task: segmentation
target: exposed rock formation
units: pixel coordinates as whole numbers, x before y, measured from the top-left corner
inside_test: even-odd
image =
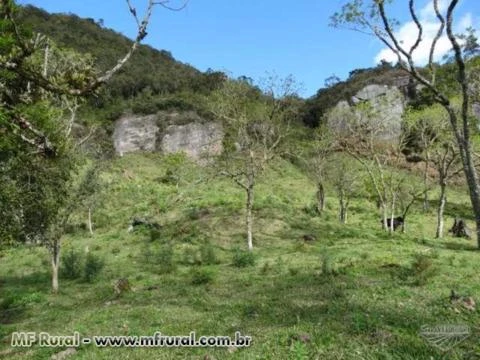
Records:
[[[185,152],[188,157],[195,159],[200,159],[205,155],[217,155],[221,153],[223,149],[222,145],[223,131],[220,125],[212,122],[207,124],[191,123],[184,125],[174,125],[168,126],[161,140],[161,150],[165,153]]]
[[[164,153],[168,153],[185,152],[187,156],[195,160],[200,161],[206,156],[217,155],[221,153],[223,149],[222,144],[224,134],[221,124],[213,122],[206,122],[196,114],[190,112],[184,113],[162,113],[158,115],[140,116],[128,115],[117,120],[113,136],[115,151],[121,156],[125,153],[139,151],[160,151]]]
[[[128,116],[124,116],[117,120],[113,136],[115,151],[121,156],[125,153],[137,151],[155,151],[157,135],[159,129],[156,123],[156,115],[142,116],[136,116],[130,115]]]
[[[384,130],[378,134],[380,140],[392,140],[397,138],[401,133],[402,116],[404,112],[406,99],[404,95],[396,86],[378,85],[368,85],[355,94],[349,101],[341,101],[336,105],[332,114],[336,114],[335,118],[328,118],[329,125],[341,130],[346,127],[345,120],[346,116],[340,116],[348,112],[359,115],[355,107],[363,103],[368,103],[371,108],[372,121],[376,123],[381,123]]]

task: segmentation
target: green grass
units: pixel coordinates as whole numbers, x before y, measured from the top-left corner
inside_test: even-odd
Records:
[[[262,177],[256,192],[254,235],[254,262],[244,267],[235,266],[238,249],[246,249],[244,233],[244,194],[226,179],[210,178],[204,170],[188,162],[182,165],[178,185],[158,181],[167,171],[169,161],[158,155],[130,155],[114,161],[111,167],[102,177],[108,185],[93,216],[96,227],[94,236],[79,228],[63,240],[64,248],[85,252],[86,247],[104,261],[103,269],[90,283],[77,279],[61,278],[59,295],[50,294],[48,253],[43,248],[23,247],[8,249],[0,255],[0,354],[10,359],[46,359],[61,350],[35,346],[24,349],[10,348],[10,334],[15,331],[47,331],[53,334],[70,334],[78,330],[83,336],[102,335],[150,335],[157,331],[170,335],[187,335],[193,330],[199,335],[233,335],[238,331],[253,338],[253,346],[233,351],[217,348],[100,349],[90,345],[80,347],[72,359],[203,359],[207,354],[214,359],[473,359],[480,357],[478,338],[480,311],[455,310],[449,300],[450,290],[479,299],[480,285],[480,260],[473,241],[449,238],[434,240],[435,215],[433,209],[425,215],[418,206],[410,216],[406,234],[396,233],[390,236],[382,231],[375,206],[360,198],[353,200],[347,226],[337,221],[337,201],[332,195],[327,198],[327,211],[319,217],[305,210],[314,202],[314,185],[291,164],[280,161]],[[426,343],[419,334],[421,325],[466,324],[472,327],[472,336],[446,354]],[[468,200],[463,190],[459,189],[449,197],[457,202],[447,204],[448,217],[460,213],[469,219]],[[160,232],[153,234],[146,228],[127,233],[129,220],[134,216],[147,217],[163,225]],[[117,297],[113,292],[113,281],[128,277],[132,290]],[[310,244],[301,241],[304,234],[314,234],[318,240]],[[76,224],[84,222],[85,213],[79,212],[73,217]],[[299,340],[306,333],[308,341]]]

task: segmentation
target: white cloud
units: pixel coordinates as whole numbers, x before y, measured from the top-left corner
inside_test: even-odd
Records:
[[[436,14],[434,10],[433,1],[428,1],[428,2],[420,11],[420,15],[422,19],[432,19],[436,17]],[[446,0],[441,0],[438,2],[438,6],[441,13],[443,13],[447,10],[448,6],[448,1]]]
[[[418,47],[413,54],[413,60],[418,65],[424,65],[428,62],[430,50],[433,40],[439,29],[439,23],[433,8],[433,2],[429,1],[427,5],[419,11],[419,15],[420,21],[423,27],[423,35],[422,40]],[[410,21],[402,25],[395,33],[396,37],[401,43],[404,48],[408,51],[417,39],[418,34],[418,30],[414,22]],[[450,51],[451,45],[445,33],[437,43],[434,58],[435,62],[439,60]],[[473,18],[471,13],[467,13],[456,22],[455,33],[463,33],[468,27],[473,26]],[[374,60],[377,65],[382,59],[387,61],[396,63],[398,59],[396,55],[388,48],[384,48],[376,55]],[[442,13],[447,9],[447,0],[439,0],[439,8]]]

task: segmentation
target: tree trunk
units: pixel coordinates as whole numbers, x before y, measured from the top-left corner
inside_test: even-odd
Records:
[[[470,197],[475,217],[476,226],[477,242],[479,250],[480,248],[480,193],[478,185],[478,178],[476,170],[472,160],[471,152],[466,156],[467,162],[466,167],[464,164],[464,169],[469,189]]]
[[[93,235],[93,230],[91,214],[91,209],[89,206],[88,211],[88,227],[90,235]]]
[[[254,198],[254,179],[253,175],[249,175],[248,179],[247,194],[247,201],[246,205],[247,211],[246,218],[247,234],[247,238],[248,250],[251,251],[253,250],[253,240],[252,229],[253,217],[252,213]]]
[[[388,231],[388,226],[387,219],[388,217],[387,212],[387,208],[384,202],[381,202],[381,206],[383,219],[383,229],[386,231]]]
[[[443,238],[444,219],[443,217],[446,200],[446,184],[444,179],[441,179],[440,185],[441,191],[439,200],[439,204],[437,210],[437,223],[436,234],[436,238]]]
[[[391,234],[393,233],[395,229],[394,227],[395,209],[395,203],[396,197],[394,193],[392,196],[391,212],[390,225],[389,231]]]
[[[317,185],[317,210],[320,215],[325,209],[325,191],[324,186],[322,182],[318,182]]]
[[[343,190],[340,194],[340,200],[339,198],[340,206],[340,221],[342,224],[346,224],[347,220],[347,202],[343,193]]]
[[[478,176],[473,159],[473,151],[471,145],[468,118],[468,96],[467,92],[468,86],[465,79],[462,83],[464,103],[463,101],[462,117],[463,127],[462,132],[459,131],[457,121],[457,116],[450,104],[442,104],[449,114],[451,125],[456,138],[461,160],[469,191],[471,203],[475,217],[478,249],[480,249],[480,189],[478,183]]]
[[[52,293],[57,294],[59,289],[58,274],[59,270],[60,252],[60,244],[58,240],[55,240],[52,245],[51,254],[52,276]]]
[[[347,209],[345,205],[346,204],[341,204],[340,215],[340,220],[342,224],[346,224],[347,222]]]
[[[424,191],[425,189],[424,197],[423,208],[424,212],[427,212],[429,208],[429,203],[428,184],[428,178],[429,160],[429,156],[427,152],[427,154],[425,163],[424,176]]]

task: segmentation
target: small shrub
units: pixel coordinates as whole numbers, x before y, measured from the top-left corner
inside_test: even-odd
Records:
[[[183,253],[183,263],[186,265],[201,265],[202,263],[201,255],[197,249],[192,247],[186,247]]]
[[[236,267],[241,268],[255,265],[255,259],[254,254],[250,251],[245,251],[238,248],[237,247],[234,251],[233,256],[233,265]]]
[[[198,220],[210,214],[210,212],[207,208],[199,207],[201,208],[196,207],[192,207],[187,210],[187,217],[191,220]]]
[[[161,239],[162,234],[160,230],[161,229],[155,228],[157,227],[152,227],[150,230],[150,241],[155,241]]]
[[[72,248],[65,252],[62,258],[62,265],[60,268],[61,276],[67,279],[79,279],[82,275],[82,268],[83,258],[82,253]]]
[[[319,212],[316,204],[311,204],[303,207],[303,209],[302,209],[304,213],[312,217],[316,217],[319,216],[320,213]]]
[[[260,273],[262,274],[266,274],[270,272],[272,268],[271,263],[269,262],[265,262],[261,268]]]
[[[299,360],[305,360],[309,358],[308,351],[305,344],[299,341],[295,341],[291,349],[293,355],[292,359]]]
[[[115,246],[117,247],[112,248],[111,253],[114,255],[118,255],[120,252],[121,251],[119,247]]]
[[[294,276],[298,274],[300,270],[299,268],[295,267],[290,267],[288,270],[291,276]]]
[[[215,276],[215,272],[211,269],[207,268],[194,268],[192,271],[191,276],[192,276],[191,280],[192,284],[197,285],[207,284],[213,282]]]
[[[424,254],[415,254],[414,259],[412,262],[410,270],[414,280],[414,284],[420,286],[425,285],[430,278],[434,276],[435,272],[431,256]]]
[[[173,272],[176,268],[174,260],[174,247],[170,244],[165,244],[158,250],[154,254],[154,260],[157,265],[159,265],[158,269],[159,273],[164,274]]]
[[[323,252],[321,256],[321,266],[322,274],[325,275],[333,275],[335,272],[333,266],[332,257],[327,252]]]
[[[217,257],[213,245],[209,243],[205,243],[200,247],[200,251],[201,259],[202,263],[206,265],[213,265],[218,263]]]
[[[104,267],[104,263],[102,259],[96,255],[92,253],[88,253],[85,260],[84,273],[84,280],[87,282],[92,282],[98,275],[103,268]]]

